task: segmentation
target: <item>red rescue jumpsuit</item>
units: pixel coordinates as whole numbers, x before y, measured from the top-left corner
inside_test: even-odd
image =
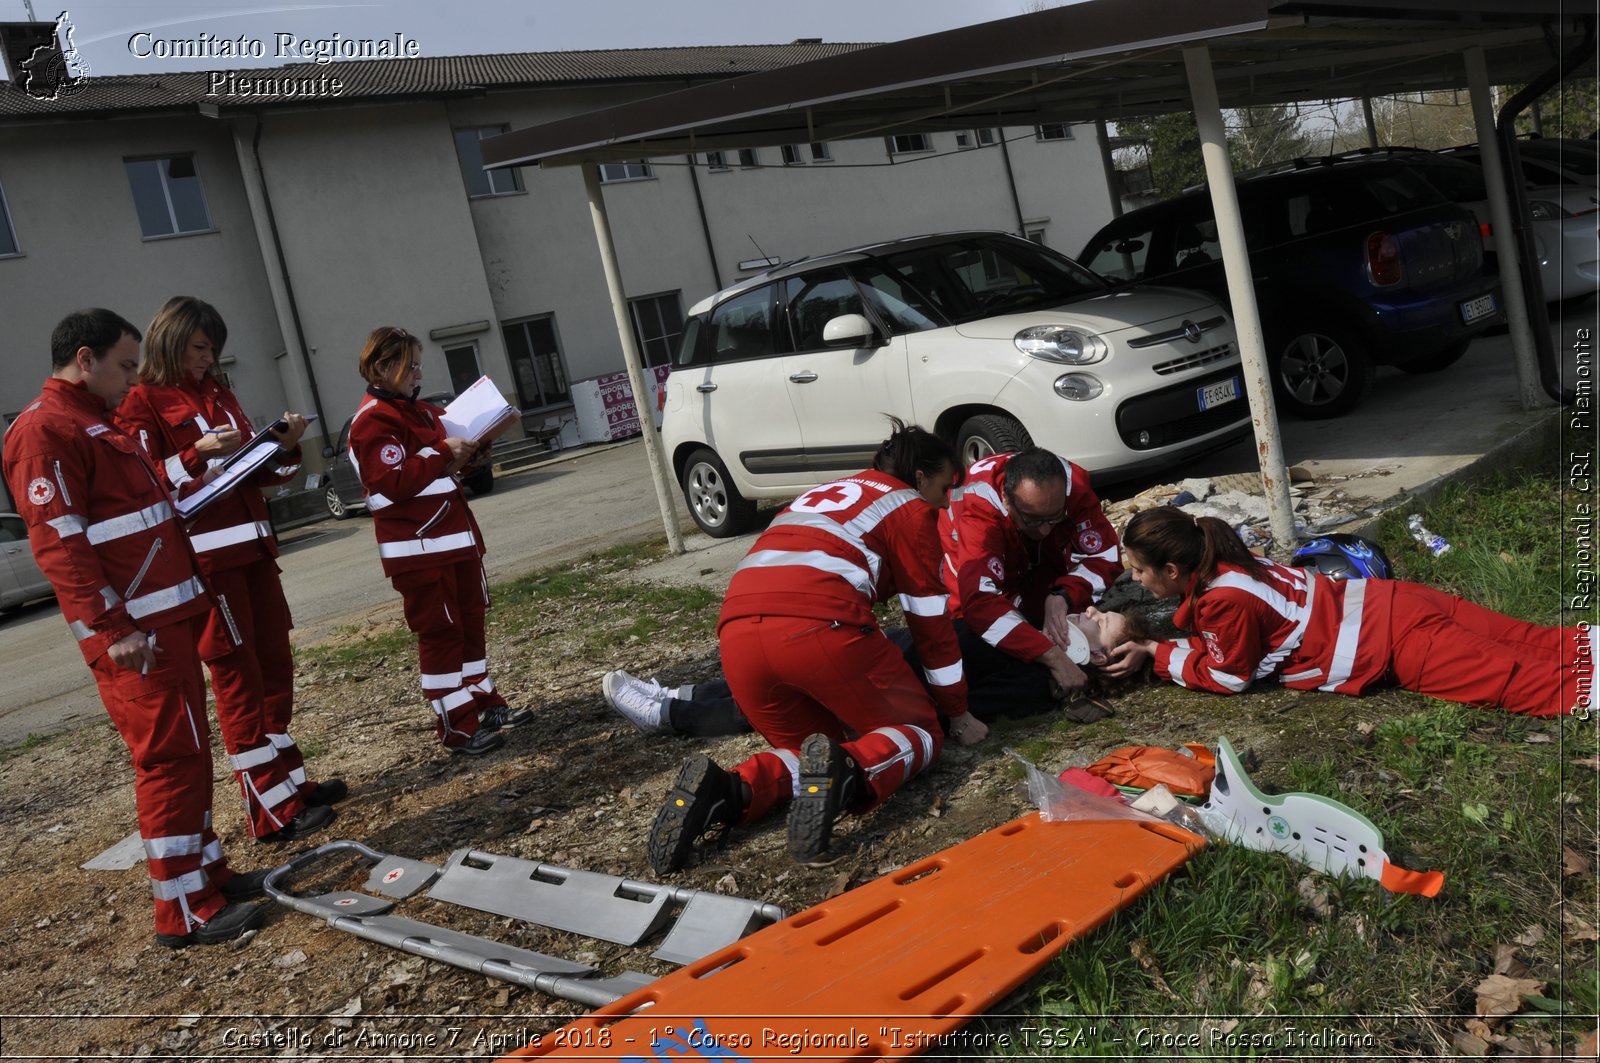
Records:
[[[206,506],[187,531],[215,602],[199,650],[210,669],[220,730],[245,804],[246,816],[253,837],[273,833],[302,813],[310,789],[300,750],[291,735],[294,666],[289,637],[292,622],[275,559],[279,553],[261,489],[286,483],[299,471],[299,447],[270,462],[251,480]],[[198,383],[187,375],[177,386],[136,385],[116,411],[117,424],[147,450],[176,498],[199,488],[208,463],[194,448],[207,430],[236,428],[247,442],[254,428],[233,393],[209,375]]]
[[[408,627],[418,636],[422,688],[437,716],[438,735],[445,746],[461,746],[479,730],[479,711],[506,705],[488,674],[485,643],[485,616],[490,597],[481,559],[486,549],[457,477],[444,471],[452,461],[436,407],[369,386],[367,398],[356,413],[349,430],[348,454],[365,490],[385,574],[401,594]]]
[[[1065,597],[1073,613],[1092,605],[1121,572],[1117,537],[1083,469],[1063,459],[1068,488],[1065,519],[1052,527],[1042,542],[1029,539],[1018,530],[1010,517],[1005,495],[1005,469],[1013,455],[1001,453],[972,464],[961,486],[952,490],[949,507],[938,516],[944,554],[943,579],[951,597],[952,612],[988,644],[1022,661],[1034,661],[1054,645],[1034,623],[1042,622],[1046,596],[1055,591]]]
[[[1564,715],[1590,700],[1596,629],[1545,627],[1517,620],[1421,584],[1381,579],[1338,581],[1314,571],[1265,562],[1255,575],[1228,564],[1196,594],[1189,595],[1173,621],[1196,636],[1160,643],[1155,660],[1156,673],[1181,685],[1223,693],[1239,693],[1257,679],[1276,674],[1285,686],[1360,694],[1386,682],[1440,699],[1538,716]]]
[[[81,385],[53,378],[46,381],[41,396],[21,413],[5,435],[4,474],[28,527],[34,556],[53,586],[64,617],[94,675],[102,701],[132,757],[138,820],[155,898],[155,929],[160,934],[185,935],[217,913],[226,903],[218,887],[233,877],[211,825],[212,773],[204,688],[196,645],[210,602],[186,539],[155,469],[136,442],[108,424],[105,403]],[[122,638],[142,631],[155,640],[157,663],[144,674],[114,664],[107,650]]]
[[[952,717],[966,713],[966,682],[938,571],[936,511],[914,490],[887,474],[871,470],[805,492],[777,517],[742,560],[729,585],[719,620],[719,641],[725,677],[740,708],[775,750],[756,754],[732,770],[749,785],[753,797],[741,820],[749,823],[790,800],[799,784],[799,748],[807,736],[822,732],[841,745],[864,771],[871,801],[848,811],[861,812],[879,803],[938,758],[943,739],[933,698]],[[878,629],[872,606],[897,593],[924,667],[927,689],[916,679],[900,650]]]

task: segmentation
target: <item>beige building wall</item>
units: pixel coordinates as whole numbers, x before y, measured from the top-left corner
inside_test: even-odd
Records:
[[[224,366],[251,419],[265,421],[293,404],[282,386],[276,356],[284,350],[231,139],[222,124],[197,116],[0,127],[0,179],[21,254],[0,259],[0,319],[5,325],[5,347],[0,356],[0,411],[7,419],[35,396],[50,371],[49,336],[58,320],[75,309],[105,305],[143,330],[160,306],[173,294],[193,295],[215,304],[229,327]],[[146,239],[142,235],[123,159],[193,153],[213,227],[210,232]]]
[[[141,326],[172,293],[194,294],[216,304],[230,324],[228,375],[253,418],[313,408],[297,336],[303,332],[328,422],[311,442],[307,472],[321,467],[314,451],[332,440],[362,396],[356,356],[372,327],[402,325],[425,342],[425,392],[450,390],[444,347],[476,343],[479,367],[516,401],[501,327],[526,318],[551,315],[569,383],[621,370],[622,359],[579,170],[525,168],[517,193],[469,198],[452,131],[483,126],[524,127],[662,91],[654,82],[626,86],[516,90],[455,99],[265,110],[257,147],[255,118],[161,117],[109,121],[21,122],[0,128],[0,180],[23,254],[0,259],[0,317],[8,326],[0,385],[0,415],[17,412],[48,373],[48,334],[61,315],[81,305],[108,305]],[[951,229],[1019,230],[1043,230],[1045,244],[1070,254],[1112,214],[1091,126],[1078,126],[1072,140],[1040,142],[1030,129],[1005,129],[1006,144],[960,149],[954,133],[930,134],[931,151],[890,156],[883,138],[829,143],[830,161],[784,166],[780,147],[759,148],[760,167],[707,170],[703,155],[654,160],[650,178],[606,183],[604,193],[629,298],[676,294],[680,309],[757,271],[737,264],[765,257],[788,260],[870,242]],[[214,227],[209,233],[142,239],[123,158],[194,153]],[[268,192],[299,315],[298,330],[283,286],[259,187]],[[435,342],[428,333],[487,322],[486,329]]]
[[[485,260],[478,244],[443,103],[429,101],[385,106],[327,107],[266,115],[260,145],[264,173],[305,336],[333,435],[357,406],[366,387],[357,370],[357,356],[373,327],[396,324],[418,336],[424,343],[424,393],[451,390],[441,342],[428,339],[430,331],[488,320],[491,328],[467,338],[478,341],[480,368],[509,393],[511,381],[485,276]]]

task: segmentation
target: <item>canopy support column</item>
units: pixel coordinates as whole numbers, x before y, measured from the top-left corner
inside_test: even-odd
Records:
[[[1295,528],[1289,481],[1271,383],[1270,371],[1220,105],[1208,48],[1204,43],[1182,47],[1214,212],[1243,367],[1245,388],[1252,415],[1253,428],[1275,552],[1286,555],[1295,547]]]
[[[675,555],[683,554],[685,549],[677,517],[674,483],[662,444],[654,425],[653,411],[649,410],[649,390],[645,382],[642,358],[632,326],[599,175],[598,164],[586,160],[581,167],[585,188],[617,331],[631,388],[640,420],[643,439],[670,552]]]

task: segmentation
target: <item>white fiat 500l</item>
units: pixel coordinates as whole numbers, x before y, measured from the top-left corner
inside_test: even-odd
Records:
[[[785,497],[867,466],[888,430],[885,414],[920,424],[955,442],[965,461],[1034,444],[1052,449],[1105,479],[1172,464],[1232,441],[1248,431],[1249,417],[1232,322],[1210,296],[1178,288],[1115,288],[1062,255],[1005,233],[971,232],[917,237],[794,262],[741,282],[694,305],[667,385],[663,439],[697,525],[714,537],[734,536],[752,523],[755,499]]]

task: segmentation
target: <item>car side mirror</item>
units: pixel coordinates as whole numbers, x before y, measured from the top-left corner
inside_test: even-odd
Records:
[[[823,343],[830,347],[876,347],[882,345],[876,330],[868,319],[860,314],[845,314],[830,319],[825,325],[823,331]]]
[[[324,446],[322,449],[322,456],[326,459],[332,459],[335,455],[335,449],[331,446]]]

